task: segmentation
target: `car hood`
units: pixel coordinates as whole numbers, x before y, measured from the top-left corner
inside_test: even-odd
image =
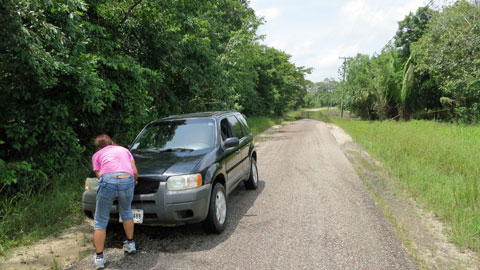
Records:
[[[191,152],[157,152],[159,153],[151,152],[146,153],[136,152],[132,153],[134,157],[139,176],[146,175],[174,175],[196,173],[192,171],[206,155],[210,151],[200,150],[196,150]]]

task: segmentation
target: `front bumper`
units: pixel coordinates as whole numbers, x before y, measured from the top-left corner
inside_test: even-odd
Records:
[[[155,193],[134,195],[132,203],[132,209],[143,209],[144,215],[143,224],[152,225],[163,225],[167,226],[201,222],[207,217],[211,191],[211,184],[207,184],[200,187],[189,190],[179,191],[167,191],[166,182],[159,182],[159,188]],[[82,206],[83,210],[87,216],[92,217],[95,215],[96,191],[84,191],[82,198]],[[118,222],[119,216],[118,212],[117,201],[115,201],[110,212],[110,222]]]

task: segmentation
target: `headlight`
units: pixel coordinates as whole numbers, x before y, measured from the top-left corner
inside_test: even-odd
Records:
[[[98,179],[95,177],[87,177],[85,183],[85,190],[88,191],[96,191],[98,188]]]
[[[167,189],[173,191],[184,190],[198,187],[202,185],[202,178],[201,174],[195,174],[191,175],[186,175],[172,176],[168,178],[167,183]]]

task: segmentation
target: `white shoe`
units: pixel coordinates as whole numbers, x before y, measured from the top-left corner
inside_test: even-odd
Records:
[[[131,254],[135,254],[136,252],[136,246],[134,241],[130,242],[129,243],[127,239],[126,241],[124,241],[123,249],[125,253]]]
[[[94,259],[94,263],[96,267],[97,270],[100,269],[104,269],[104,264],[105,266],[106,261],[105,257],[97,257],[95,254]]]

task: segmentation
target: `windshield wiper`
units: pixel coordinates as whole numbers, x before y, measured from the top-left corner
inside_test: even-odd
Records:
[[[131,151],[136,152],[154,152],[156,153],[162,150],[160,149],[134,149]]]
[[[159,152],[189,152],[194,151],[194,149],[184,148],[164,148],[166,149],[162,149],[156,150]]]

